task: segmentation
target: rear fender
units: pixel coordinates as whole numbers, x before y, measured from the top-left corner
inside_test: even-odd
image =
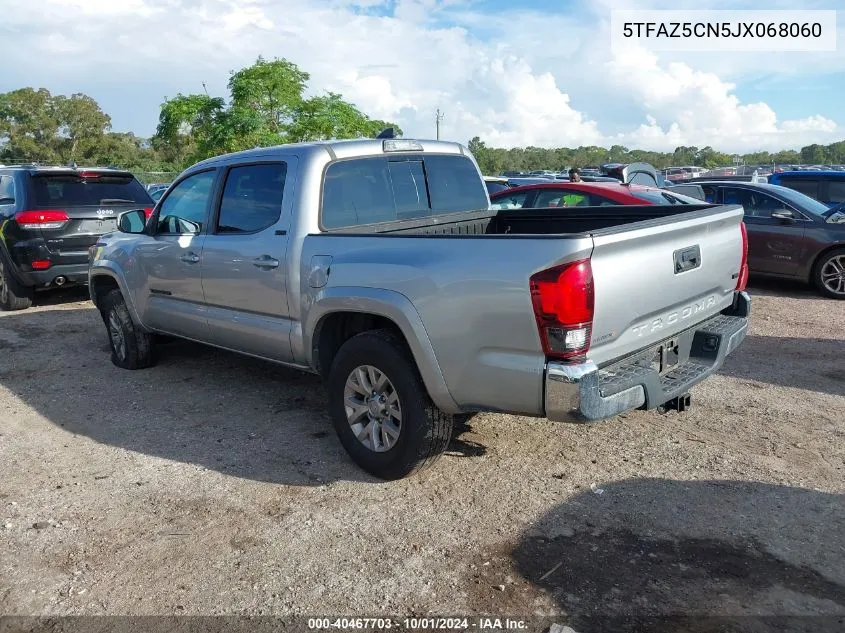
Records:
[[[437,406],[448,415],[460,412],[447,386],[428,335],[416,309],[408,298],[395,291],[362,287],[332,287],[321,291],[314,296],[313,301],[306,309],[302,338],[304,359],[309,367],[316,368],[316,360],[313,356],[313,338],[318,325],[323,318],[334,312],[359,312],[384,317],[395,323],[405,337],[429,395]]]

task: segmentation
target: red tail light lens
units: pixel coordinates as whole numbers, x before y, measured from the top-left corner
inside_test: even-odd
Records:
[[[747,230],[744,222],[741,222],[742,250],[742,254],[741,265],[736,287],[737,292],[745,290],[748,280],[749,272],[747,260],[748,260],[748,241]]]
[[[534,311],[544,352],[549,357],[569,360],[583,357],[589,349],[594,308],[594,291],[593,278],[590,260],[586,259],[548,269],[535,274],[530,278],[530,288]]]
[[[22,229],[54,229],[61,228],[70,218],[64,210],[32,210],[19,212],[15,216],[15,220]]]
[[[30,263],[33,270],[45,270],[51,267],[51,263],[49,260],[35,260]]]
[[[152,216],[154,209],[152,208],[143,208],[144,211],[146,219],[148,219]]]

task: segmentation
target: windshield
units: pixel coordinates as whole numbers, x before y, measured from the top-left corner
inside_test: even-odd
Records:
[[[821,217],[826,216],[830,210],[826,205],[798,191],[779,185],[769,185],[769,188],[785,199],[799,208],[802,212],[806,212]]]
[[[706,202],[686,195],[654,189],[630,189],[631,195],[649,203],[657,205],[678,204],[706,204]]]
[[[55,208],[81,206],[98,206],[102,204],[111,204],[124,203],[151,206],[151,198],[142,185],[134,177],[118,175],[100,175],[84,178],[75,174],[39,174],[32,177],[32,185],[35,202],[40,208]]]

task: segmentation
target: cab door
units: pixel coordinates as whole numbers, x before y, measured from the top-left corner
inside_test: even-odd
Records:
[[[136,260],[143,283],[139,292],[144,294],[138,302],[144,324],[159,331],[183,337],[204,341],[208,339],[208,328],[202,283],[201,261],[212,197],[218,172],[212,169],[190,175],[171,188],[159,207],[152,239],[146,240],[136,250]]]
[[[288,270],[286,262],[296,166],[296,159],[292,155],[283,160],[230,166],[223,175],[222,193],[217,211],[203,247],[202,280],[210,333],[213,344],[277,361],[290,361],[292,357],[290,335],[293,322],[288,309]]]

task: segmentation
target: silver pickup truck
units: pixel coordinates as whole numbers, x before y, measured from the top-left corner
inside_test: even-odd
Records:
[[[633,408],[682,410],[689,404],[689,388],[717,369],[745,337],[749,304],[741,206],[687,205],[491,210],[484,182],[472,155],[456,143],[389,139],[326,142],[273,147],[217,157],[188,168],[170,187],[151,214],[133,210],[119,217],[119,231],[102,237],[90,251],[90,294],[108,330],[114,365],[130,370],[153,365],[156,339],[162,335],[192,340],[320,374],[327,384],[327,404],[339,438],[357,465],[380,478],[399,478],[433,462],[447,447],[455,417],[478,411],[508,412],[565,421],[601,420]]]

